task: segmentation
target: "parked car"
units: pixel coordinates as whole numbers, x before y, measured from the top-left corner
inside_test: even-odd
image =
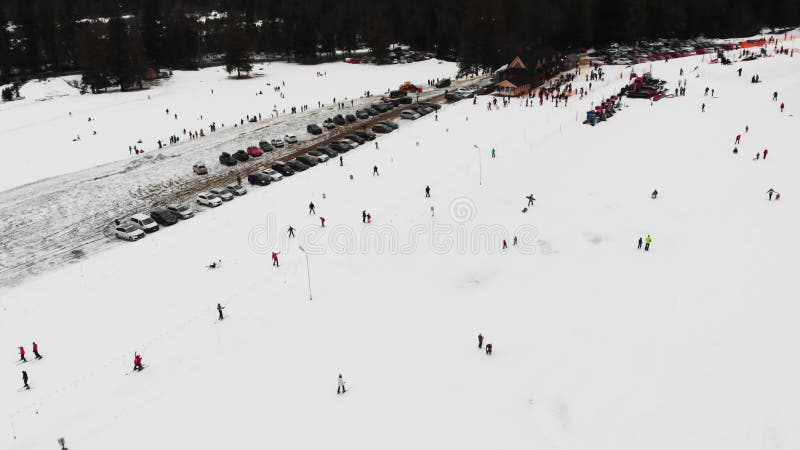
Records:
[[[371,107],[365,108],[365,110],[370,116],[376,116],[380,114],[381,113],[377,110]]]
[[[204,175],[208,173],[208,170],[205,164],[201,162],[198,162],[193,165],[193,172],[196,174],[200,175]]]
[[[410,110],[405,110],[401,112],[400,116],[402,119],[415,120],[421,117],[421,115],[415,111],[408,109]]]
[[[220,206],[222,203],[222,199],[219,197],[209,192],[202,192],[198,194],[196,199],[197,203],[205,206],[214,207]]]
[[[179,205],[171,204],[166,207],[169,211],[171,211],[177,214],[182,219],[188,219],[194,217],[194,212],[190,207],[183,205]]]
[[[362,130],[358,130],[353,133],[365,140],[371,141],[375,139],[376,137],[375,133],[369,132],[371,131]]]
[[[294,160],[287,161],[286,164],[290,167],[296,172],[301,172],[306,170],[310,167],[305,164],[297,160],[292,159]]]
[[[393,98],[398,98],[402,97],[407,96],[407,95],[406,91],[400,90],[392,90],[394,91],[390,91],[390,98],[395,99]]]
[[[315,150],[326,154],[329,158],[333,158],[339,155],[337,151],[331,148],[326,146],[321,146],[323,147],[319,147]]]
[[[267,169],[262,169],[260,173],[269,177],[271,181],[275,182],[276,181],[280,181],[283,179],[283,175],[277,171],[273,169],[265,168]]]
[[[382,134],[389,133],[393,131],[393,129],[385,124],[378,123],[374,125],[373,124],[372,130],[373,132]]]
[[[465,88],[463,87],[456,90],[456,92],[460,94],[463,98],[467,98],[474,97],[476,92],[475,90],[469,88]]]
[[[235,196],[241,196],[247,194],[247,190],[243,185],[239,184],[232,184],[227,186],[226,185],[226,189]]]
[[[416,112],[422,116],[429,114],[433,112],[433,110],[424,106],[418,106],[414,108],[411,108]]]
[[[448,92],[446,93],[445,94],[445,99],[449,101],[454,102],[459,101],[465,98],[460,93],[456,92]]]
[[[316,158],[316,159],[319,163],[323,163],[329,160],[329,156],[326,154],[318,150],[313,150],[308,152],[308,156]]]
[[[247,154],[251,157],[259,157],[263,155],[263,150],[258,147],[252,146],[251,146],[247,148]]]
[[[309,124],[307,127],[307,132],[311,134],[316,135],[321,134],[323,131],[321,127],[319,125],[315,124]]]
[[[219,162],[224,165],[229,166],[233,166],[237,164],[237,161],[230,154],[226,152],[222,152],[219,157]]]
[[[150,217],[161,226],[170,226],[176,224],[180,220],[180,216],[178,214],[168,210],[169,209],[156,209],[150,212]]]
[[[350,145],[342,141],[335,141],[328,144],[330,148],[334,150],[339,153],[345,153],[351,149]]]
[[[234,195],[229,191],[225,188],[213,188],[209,191],[218,197],[224,202],[230,201],[234,199]]]
[[[425,101],[426,102],[418,102],[418,105],[427,107],[435,111],[438,111],[441,107],[441,105],[437,103],[433,102],[429,102]]]
[[[252,185],[256,185],[265,186],[270,184],[272,180],[269,176],[261,172],[256,172],[258,173],[249,174],[247,178],[248,182]]]
[[[331,119],[327,119],[327,120],[331,120],[323,123],[323,127],[327,129],[328,130],[332,129],[336,127],[336,125]]]
[[[284,144],[283,140],[279,138],[274,138],[276,139],[272,139],[271,142],[272,146],[276,148],[280,148],[284,146]]]
[[[344,125],[346,122],[345,118],[340,114],[338,114],[333,118],[333,122],[338,125]]]
[[[132,215],[129,219],[129,221],[143,230],[144,232],[149,233],[154,232],[159,230],[159,226],[150,216],[140,213]]]
[[[355,133],[352,134],[349,134],[345,136],[345,138],[355,142],[360,145],[365,143],[365,139],[359,136]]]
[[[451,81],[449,78],[445,78],[438,81],[435,85],[436,88],[445,88],[450,86],[451,85]]]
[[[308,155],[301,155],[296,158],[296,159],[310,167],[316,166],[319,162],[315,157]]]
[[[397,106],[404,104],[409,104],[413,103],[413,101],[412,97],[406,96],[407,97],[402,97],[395,99],[392,100],[392,105],[393,103],[396,107]]]
[[[378,123],[385,125],[394,130],[399,128],[399,125],[396,123],[390,120],[383,120],[385,121],[381,121]]]
[[[367,119],[370,117],[369,113],[362,109],[358,110],[357,110],[355,114],[358,119]]]
[[[243,150],[238,150],[232,155],[231,156],[235,159],[242,162],[247,162],[245,161],[249,160],[249,155]]]
[[[274,147],[267,141],[260,141],[259,144],[260,149],[264,151],[264,152],[268,152],[274,150]]]
[[[278,161],[272,164],[271,168],[279,173],[284,176],[290,176],[295,173],[294,169],[285,162],[281,161]]]
[[[289,144],[297,143],[298,141],[295,135],[291,134],[288,134],[284,136],[284,141]]]
[[[358,142],[348,139],[343,139],[342,143],[343,142],[349,145],[351,149],[355,148],[359,146]]]
[[[345,117],[346,122],[350,123],[358,121],[355,115],[351,114],[347,114]]]
[[[115,236],[120,239],[131,241],[135,241],[144,237],[145,237],[145,233],[139,228],[133,224],[121,224],[115,228]]]

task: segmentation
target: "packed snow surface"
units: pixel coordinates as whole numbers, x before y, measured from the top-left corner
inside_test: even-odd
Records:
[[[550,103],[528,107],[515,98],[508,107],[487,110],[488,96],[443,107],[438,116],[402,122],[400,130],[345,155],[343,167],[334,161],[263,188],[133,243],[125,243],[15,287],[0,298],[0,341],[7,361],[0,373],[0,447],[15,450],[53,448],[63,435],[69,448],[85,450],[263,448],[296,449],[588,449],[629,450],[788,449],[800,447],[800,410],[796,270],[800,154],[796,150],[800,96],[800,57],[776,56],[723,67],[697,58],[654,62],[651,70],[674,90],[682,67],[688,95],[655,102],[629,99],[613,118],[594,127],[581,124],[585,110],[626,83],[630,68],[609,67],[588,98],[555,109]],[[39,343],[44,360],[15,365],[14,348]],[[477,348],[478,332],[495,348],[490,357]],[[131,373],[134,350],[143,355],[146,369]],[[636,250],[637,239],[651,235],[651,251]],[[29,373],[32,391],[20,391],[22,369]],[[334,394],[339,373],[348,384],[347,394]],[[56,108],[41,121],[68,122]],[[767,201],[769,187],[783,194],[779,201]],[[732,153],[735,135],[742,134],[738,156]],[[289,224],[297,228],[297,239],[285,237]],[[216,321],[218,301],[229,317]],[[280,267],[271,267],[272,251],[279,252]],[[211,271],[205,265],[220,258],[223,266]],[[371,213],[372,223],[362,223],[361,210]],[[58,124],[63,139],[75,131]],[[529,193],[537,200],[524,214]],[[309,215],[307,204],[314,201],[317,215]],[[768,148],[767,160],[753,157]],[[755,73],[763,83],[749,83]]]
[[[374,95],[396,88],[406,80],[424,84],[425,80],[455,76],[456,63],[431,59],[410,64],[379,66],[339,62],[310,66],[277,62],[256,64],[249,80],[234,80],[221,66],[192,71],[175,71],[171,78],[150,89],[123,93],[89,94],[81,95],[78,87],[80,76],[67,76],[26,83],[20,90],[21,100],[0,104],[0,154],[7,163],[0,165],[0,191],[38,180],[132,157],[128,147],[134,145],[149,152],[157,149],[159,138],[165,146],[171,135],[178,135],[182,142],[190,139],[182,130],[209,132],[209,124],[215,122],[219,131],[260,113],[262,118],[289,113],[292,107],[326,105],[358,99],[367,91]],[[294,132],[305,132],[305,123]]]

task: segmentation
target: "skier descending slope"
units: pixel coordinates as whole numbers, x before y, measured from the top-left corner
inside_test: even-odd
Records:
[[[345,383],[341,374],[339,374],[338,378],[337,395],[341,394],[346,393]]]
[[[44,358],[40,355],[39,351],[37,342],[33,342],[32,345],[33,350],[32,350],[34,354],[36,359],[40,359]]]
[[[134,366],[133,370],[136,371],[142,371],[143,369],[142,356],[135,352],[134,361]]]
[[[27,372],[23,370],[22,373],[22,377],[24,385],[25,390],[29,390],[31,389],[28,383],[28,376]]]
[[[23,362],[27,362],[27,360],[25,357],[25,351],[24,347],[20,346],[19,349],[19,353],[20,357],[19,361]],[[771,200],[771,196],[770,194],[770,198]]]

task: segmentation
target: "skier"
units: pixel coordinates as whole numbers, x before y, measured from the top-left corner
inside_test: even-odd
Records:
[[[325,221],[326,219],[324,217],[320,217],[321,225],[324,229],[325,225]]]
[[[294,229],[290,224],[290,227],[288,229],[288,234],[289,238],[293,238],[295,236],[294,233]]]
[[[371,224],[371,214],[369,213],[367,213],[366,217],[368,225],[369,224]]]
[[[528,206],[533,206],[533,202],[536,200],[531,193],[528,197],[527,195],[526,197],[528,200]]]
[[[43,358],[40,354],[38,350],[38,344],[35,342],[33,342],[32,345],[32,350],[34,354],[36,359],[41,359]]]
[[[641,249],[642,247],[643,241],[641,237],[639,237],[638,242],[638,247],[636,248]]]
[[[28,376],[27,372],[23,370],[22,373],[22,377],[24,385],[24,387],[26,390],[30,390],[30,387],[28,383]]]
[[[491,158],[495,158],[496,157],[496,153],[494,148],[492,148],[491,154]]]
[[[134,371],[142,371],[143,369],[142,360],[142,356],[135,352],[134,361]]]
[[[425,194],[426,198],[430,198],[430,187],[428,186],[426,186],[425,190],[426,196]]]
[[[767,192],[769,197],[769,201],[771,201],[773,196],[776,192],[773,188],[770,188]]]
[[[767,158],[768,150],[769,149],[764,149],[763,154],[763,159],[766,159]]]
[[[741,136],[740,134],[736,136],[735,140],[735,144],[740,144],[740,140]]]
[[[492,349],[493,347],[491,343],[488,343],[486,346],[485,351],[486,355],[491,355],[492,353]]]
[[[362,210],[362,223],[366,223],[366,219],[367,215],[366,210]]]
[[[784,105],[783,101],[780,105],[780,111],[783,112],[784,110]]]
[[[741,77],[742,72],[742,68],[739,68],[738,71],[738,76]]]
[[[773,101],[777,101],[778,95],[777,91],[776,90],[773,94],[773,98],[772,99]]]
[[[479,332],[478,339],[478,348],[481,349],[483,348],[483,343],[484,337]]]
[[[339,159],[340,161],[340,166],[343,166],[343,158],[341,155]]]
[[[655,190],[651,193],[651,198],[654,199],[656,199],[658,194],[658,192],[659,191]]]
[[[278,256],[279,252],[272,252],[272,258],[273,266],[278,267],[279,267],[279,263]]]
[[[314,202],[310,202],[308,208],[309,206],[309,213],[310,215],[315,214],[315,207],[313,203]]]
[[[377,166],[375,166],[373,167],[373,171],[372,175],[374,176],[379,175]]]
[[[754,159],[759,160],[761,155],[760,152],[757,152],[756,157],[756,158]]]
[[[507,249],[507,243],[506,239],[503,239],[502,242],[502,249]]]
[[[701,112],[704,112],[705,110],[705,108],[706,106],[704,102],[701,106]]]
[[[219,267],[221,263],[221,260],[213,262],[206,267],[209,269],[215,269]]]
[[[749,131],[749,127],[747,124],[745,128],[745,133],[748,133]]]
[[[339,374],[338,378],[337,395],[340,394],[346,393],[345,382],[344,382],[341,374]]]
[[[645,251],[649,251],[649,247],[652,241],[652,239],[650,235],[647,235],[646,239],[645,240]]]
[[[735,147],[733,150],[733,154],[738,154],[738,148]]]
[[[20,359],[19,361],[23,362],[27,362],[27,360],[25,357],[25,351],[24,347],[20,346],[19,349]]]
[[[218,313],[219,315],[218,320],[222,321],[224,318],[222,310],[226,308],[224,306],[223,308],[219,302],[217,306]]]

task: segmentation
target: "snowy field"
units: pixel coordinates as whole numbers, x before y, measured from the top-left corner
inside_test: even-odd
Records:
[[[653,74],[676,88],[680,67],[687,71],[688,95],[656,102],[629,100],[613,118],[594,127],[579,124],[589,103],[618,90],[631,69],[611,66],[588,98],[556,109],[550,104],[526,108],[515,99],[509,107],[487,111],[488,96],[443,107],[437,120],[403,121],[399,131],[379,139],[380,151],[368,146],[347,154],[345,167],[332,163],[263,188],[136,243],[120,245],[22,284],[0,297],[0,338],[7,360],[0,374],[0,449],[54,449],[57,437],[65,437],[69,448],[83,450],[265,448],[294,449],[546,449],[627,450],[790,449],[800,447],[800,369],[794,260],[798,249],[798,108],[800,104],[800,57],[776,56],[726,67],[704,63],[700,57],[652,63]],[[14,348],[39,343],[44,360],[15,365]],[[133,351],[142,353],[147,368],[131,374]],[[495,348],[489,357],[476,348],[478,332]],[[638,237],[654,238],[650,252],[635,249]],[[341,397],[334,393],[340,372],[350,389]],[[30,375],[31,391],[19,391],[23,368]],[[782,194],[781,201],[766,201],[770,186]],[[271,267],[270,252],[280,250],[280,268]],[[226,320],[216,321],[216,303],[225,305]],[[521,212],[530,193],[538,200],[526,214]],[[738,155],[732,154],[736,134],[743,134]],[[289,224],[298,229],[297,239],[285,238]],[[209,271],[204,265],[219,258],[223,267]],[[362,224],[361,210],[371,212],[372,224]],[[317,216],[308,215],[308,202],[316,203]],[[706,85],[715,90],[715,97],[702,95]],[[753,160],[766,147],[768,159]],[[748,82],[757,73],[763,83]]]
[[[0,104],[0,154],[8,163],[0,165],[0,191],[38,180],[132,157],[127,147],[135,145],[147,152],[157,149],[159,138],[166,145],[173,134],[186,141],[190,138],[183,131],[206,129],[212,122],[230,127],[247,117],[260,114],[264,118],[290,111],[293,106],[307,105],[310,109],[335,103],[360,98],[368,90],[374,95],[396,88],[406,80],[424,84],[427,79],[452,77],[457,72],[456,64],[433,59],[410,64],[385,66],[348,64],[343,62],[308,66],[276,62],[255,65],[250,80],[234,80],[221,66],[194,71],[175,71],[172,78],[148,90],[83,96],[70,82],[79,82],[80,76],[59,77],[25,84],[20,93],[24,100]],[[305,133],[305,124],[294,133]]]

